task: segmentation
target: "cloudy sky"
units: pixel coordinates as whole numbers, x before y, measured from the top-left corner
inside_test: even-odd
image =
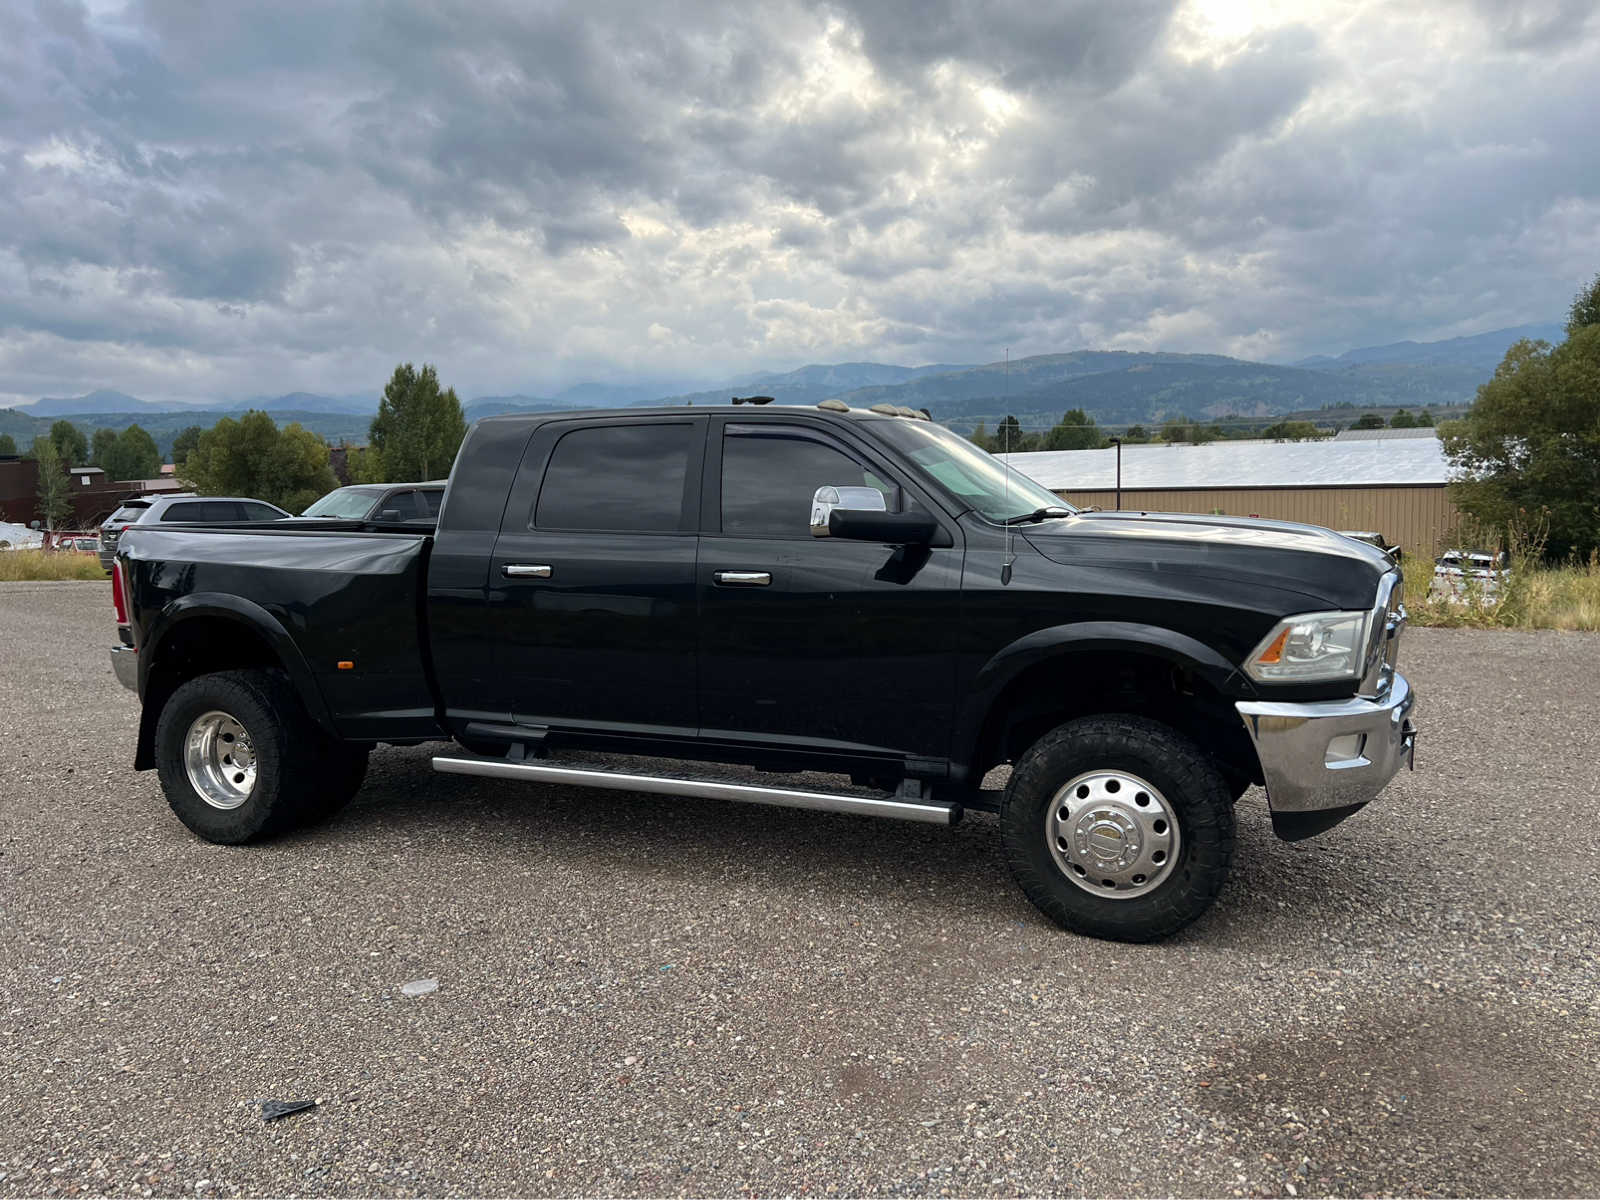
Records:
[[[818,361],[981,361],[1084,347],[1213,351],[1277,360],[1409,337],[1431,339],[1562,317],[1572,294],[1600,268],[1600,23],[1591,0],[1351,0],[1107,0],[579,3],[189,4],[8,0],[0,6],[0,405],[112,386],[153,399],[237,398],[295,390],[373,392],[398,359],[432,360],[463,395],[552,390],[584,378],[704,379]]]

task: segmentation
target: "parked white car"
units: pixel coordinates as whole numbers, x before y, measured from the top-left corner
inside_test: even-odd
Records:
[[[1496,598],[1510,570],[1507,555],[1449,549],[1437,559],[1429,591],[1430,600],[1440,598],[1465,601],[1473,590],[1483,601]]]

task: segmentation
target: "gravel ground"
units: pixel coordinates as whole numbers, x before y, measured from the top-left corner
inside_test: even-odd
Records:
[[[333,825],[253,849],[203,845],[169,816],[153,775],[129,770],[137,708],[109,674],[110,603],[100,584],[4,584],[0,599],[0,1194],[980,1193],[985,1194],[1600,1194],[1600,1011],[1598,1007],[1600,636],[1412,630],[1401,661],[1421,693],[1419,766],[1367,811],[1310,843],[1276,841],[1259,791],[1241,801],[1237,871],[1209,916],[1166,943],[1135,948],[1072,937],[1045,923],[1008,881],[992,817],[950,828],[432,775],[426,748],[377,752],[364,793]],[[317,1099],[318,1109],[263,1125],[260,1099]],[[423,976],[440,981],[434,993],[411,999],[399,987]]]

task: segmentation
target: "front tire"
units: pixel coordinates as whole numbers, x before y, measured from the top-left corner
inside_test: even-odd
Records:
[[[1227,878],[1234,846],[1233,793],[1214,765],[1193,743],[1166,725],[1129,714],[1071,720],[1042,737],[1018,760],[1002,799],[1001,822],[1004,850],[1011,872],[1024,893],[1040,910],[1070,931],[1112,940],[1142,942],[1168,936],[1208,910]]]
[[[177,818],[199,837],[218,844],[238,844],[276,835],[300,824],[315,811],[323,773],[325,736],[317,729],[285,677],[275,671],[241,670],[200,675],[176,688],[163,707],[156,728],[157,769],[163,791]]]

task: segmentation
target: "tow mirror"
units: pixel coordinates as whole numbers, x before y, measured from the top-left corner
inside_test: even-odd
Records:
[[[883,493],[874,488],[859,486],[823,486],[814,493],[809,528],[813,537],[830,537],[904,545],[927,545],[935,536],[939,527],[932,516],[924,513],[889,513]]]

